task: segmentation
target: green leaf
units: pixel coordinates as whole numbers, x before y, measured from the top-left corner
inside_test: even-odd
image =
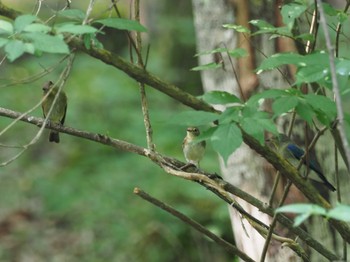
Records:
[[[218,119],[220,124],[229,123],[233,121],[239,122],[238,121],[240,120],[241,116],[241,110],[240,112],[241,107],[237,106],[232,106],[234,107],[227,107],[226,110],[219,115],[219,119]]]
[[[274,113],[274,117],[278,116],[289,111],[297,106],[299,102],[299,100],[297,97],[293,96],[288,96],[284,97],[278,98],[273,102],[272,107]]]
[[[242,48],[238,48],[231,50],[226,49],[228,48],[217,48],[215,49],[203,51],[199,53],[196,54],[195,57],[203,55],[213,54],[218,53],[224,53],[228,52],[229,55],[233,57],[239,58],[242,57],[247,56],[247,54],[248,54],[246,50]]]
[[[253,118],[243,118],[242,122],[241,120],[241,125],[244,131],[245,131],[256,139],[263,145],[265,140],[264,135],[264,128],[260,125],[258,123],[257,119]]]
[[[49,53],[60,53],[65,54],[69,53],[69,49],[67,45],[64,41],[63,39],[58,36],[53,36],[41,33],[26,33],[22,35],[24,36],[31,41],[35,48],[37,50]]]
[[[313,35],[309,33],[303,33],[305,34],[301,34],[294,37],[297,39],[306,41],[310,41],[314,42],[315,40],[315,39],[314,35]]]
[[[295,219],[293,225],[295,227],[299,226],[312,215],[308,213],[303,213],[305,214],[301,214],[295,217]]]
[[[132,31],[146,32],[147,30],[145,27],[138,22],[134,20],[131,20],[119,18],[105,18],[107,19],[102,19],[94,21],[96,23],[100,23],[108,27],[114,28],[116,29]]]
[[[345,59],[341,58],[336,60],[336,71],[338,75],[342,76],[346,76],[348,77],[350,73],[350,61],[349,59]]]
[[[327,117],[329,119],[332,121],[336,118],[337,112],[336,105],[334,101],[327,97],[320,95],[310,94],[308,94],[304,96],[307,103],[311,105],[314,109],[322,111]]]
[[[218,152],[223,158],[225,163],[227,163],[228,158],[242,143],[242,136],[241,131],[235,123],[229,123],[227,124],[223,124],[218,126],[218,127],[213,134],[211,138],[211,140],[214,150]]]
[[[8,60],[12,62],[22,55],[26,50],[26,48],[23,42],[18,40],[11,40],[6,44],[5,49],[5,51],[7,55]]]
[[[269,23],[264,20],[252,20],[248,23],[250,23],[255,26],[259,28],[261,30],[276,30],[276,27]]]
[[[310,105],[301,100],[299,100],[299,103],[296,108],[296,111],[299,116],[310,124],[312,124],[313,116],[314,116],[314,112]]]
[[[327,3],[323,3],[323,7],[326,14],[330,16],[335,16],[337,15],[339,11],[337,10],[331,5]]]
[[[173,124],[187,126],[198,126],[202,125],[209,124],[219,118],[219,115],[214,113],[207,112],[201,111],[185,111],[180,113],[179,113],[174,116],[170,118],[169,122]]]
[[[39,32],[46,33],[51,31],[51,27],[50,27],[46,25],[37,23],[32,23],[34,24],[27,25],[23,30],[23,31],[28,32]]]
[[[279,97],[284,96],[286,95],[286,91],[283,89],[267,89],[269,90],[264,90],[263,92],[255,94],[256,95],[251,96],[247,102],[246,103],[247,105],[252,106],[259,102],[262,99],[271,99]]]
[[[236,49],[229,51],[229,55],[236,58],[246,57],[248,55],[248,51],[247,53],[246,49],[240,48],[236,48]]]
[[[338,204],[336,207],[328,211],[327,216],[328,217],[334,219],[340,220],[346,222],[350,222],[350,206],[348,205]]]
[[[93,34],[85,34],[83,37],[84,46],[88,49],[92,48],[91,47],[91,43]]]
[[[78,9],[65,9],[67,10],[59,11],[58,13],[59,15],[76,20],[81,21],[83,21],[85,19],[85,15],[86,15],[82,10]]]
[[[212,92],[208,92],[201,96],[202,99],[206,102],[212,104],[222,104],[237,103],[241,103],[240,99],[233,94],[223,91],[210,91]]]
[[[18,16],[14,22],[14,28],[16,32],[21,32],[27,26],[33,23],[37,18],[36,16],[27,14],[25,15]]]
[[[210,127],[210,128],[204,131],[202,131],[198,137],[196,137],[194,141],[196,142],[200,142],[201,141],[210,139],[215,131],[216,131],[218,127],[216,126],[212,127]]]
[[[212,63],[207,64],[199,66],[192,68],[190,69],[193,71],[197,71],[206,70],[220,68],[223,66],[219,63],[212,62]]]
[[[316,82],[320,80],[324,80],[330,73],[329,66],[326,68],[322,66],[318,65],[310,65],[308,66],[302,67],[297,71],[296,76],[296,80],[295,85],[299,85],[303,83],[311,83]]]
[[[4,45],[8,43],[8,41],[11,41],[9,40],[4,38],[0,38],[0,48],[4,46]]]
[[[24,43],[25,47],[25,52],[27,53],[34,54],[35,52],[35,48],[33,44],[31,43]]]
[[[286,24],[290,30],[293,28],[294,22],[296,18],[300,17],[300,15],[304,13],[307,8],[307,5],[303,5],[299,3],[297,3],[293,2],[295,3],[290,3],[282,6],[281,13],[283,20],[284,24]]]
[[[281,212],[288,213],[295,213],[300,214],[304,213],[320,215],[326,215],[326,209],[325,209],[322,207],[315,204],[298,203],[296,204],[287,205],[277,208],[275,212],[278,213],[283,213]]]
[[[285,64],[298,64],[303,60],[303,56],[293,53],[279,53],[271,56],[263,61],[259,67],[257,69],[258,74],[262,71],[267,70],[271,70]]]
[[[91,26],[87,25],[77,25],[69,23],[68,25],[67,23],[61,26],[58,25],[56,29],[57,33],[63,33],[63,32],[80,35],[81,34],[87,34],[94,33],[98,31],[97,29]]]
[[[224,24],[223,27],[228,29],[232,29],[238,32],[245,33],[250,33],[251,31],[247,28],[241,25],[229,24]]]
[[[13,34],[14,32],[13,25],[9,22],[2,20],[0,20],[0,35],[3,34]]]

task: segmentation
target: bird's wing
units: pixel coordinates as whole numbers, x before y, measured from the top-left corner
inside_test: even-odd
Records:
[[[67,103],[64,109],[64,114],[60,122],[61,122],[62,126],[64,124],[66,115],[67,107]]]
[[[292,154],[296,159],[300,160],[301,158],[304,154],[304,150],[293,144],[288,144],[287,148]]]

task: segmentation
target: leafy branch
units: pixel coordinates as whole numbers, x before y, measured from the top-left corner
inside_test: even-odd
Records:
[[[153,152],[147,149],[125,141],[117,139],[101,134],[93,133],[76,129],[71,127],[52,124],[48,122],[47,128],[102,144],[124,151],[137,154],[148,158],[156,164],[163,168],[166,173],[180,177],[184,179],[194,181],[200,184],[237,209],[237,211],[253,219],[248,213],[238,206],[233,204],[235,203],[228,193],[232,194],[246,201],[256,207],[262,212],[272,216],[274,215],[274,210],[249,194],[229,183],[221,179],[217,174],[203,173],[192,173],[191,168],[180,171],[185,164],[177,159],[165,156],[157,152]],[[325,247],[316,240],[312,238],[309,234],[299,227],[293,227],[293,223],[290,219],[280,213],[276,219],[295,234],[297,235],[310,246],[329,259],[337,259],[337,257]],[[4,108],[0,108],[0,115],[8,118],[17,119],[21,121],[41,127],[44,123],[44,119],[26,115]],[[301,178],[297,175],[304,187],[311,189],[310,194],[314,194],[318,195],[318,200],[323,202],[326,208],[330,206],[315,190],[309,182]],[[334,227],[340,230],[345,230],[344,236],[350,241],[350,237],[348,237],[350,230],[345,223],[335,220],[330,220]],[[268,148],[262,147],[261,149],[263,154],[269,154],[273,157],[279,157],[276,153]],[[285,161],[279,164],[284,168],[296,169]],[[247,138],[251,145],[255,144],[261,146],[257,140]],[[266,230],[269,227],[263,226]],[[259,224],[264,225],[260,221]]]

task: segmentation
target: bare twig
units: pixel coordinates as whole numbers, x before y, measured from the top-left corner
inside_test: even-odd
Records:
[[[25,84],[30,83],[39,79],[50,73],[60,64],[65,60],[70,57],[70,54],[65,56],[61,59],[55,64],[47,68],[44,68],[44,70],[36,74],[32,75],[29,77],[21,79],[11,79],[7,80],[12,82],[6,84],[0,85],[0,88],[3,88],[12,86],[20,84]]]
[[[148,103],[145,89],[145,85],[143,82],[139,82],[140,91],[141,99],[141,105],[142,109],[143,117],[146,133],[146,139],[148,147],[149,150],[153,151],[155,150],[155,146],[153,143],[153,137],[152,139],[153,132],[150,120],[149,112],[148,107]],[[136,44],[137,54],[139,54],[138,59],[138,66],[144,69],[145,70],[146,69],[142,58],[142,43],[141,32],[137,31],[139,32],[136,32]],[[140,22],[140,4],[139,0],[136,0],[134,4],[134,12],[135,20],[139,22]]]
[[[197,222],[175,209],[168,205],[151,196],[139,188],[135,188],[134,193],[139,196],[145,200],[158,207],[181,220],[199,232],[208,237],[232,254],[236,255],[242,259],[242,260],[246,261],[255,262],[248,255],[241,251],[235,246],[208,230],[203,226]]]
[[[50,109],[45,119],[43,124],[37,133],[34,137],[30,142],[22,146],[22,150],[16,154],[6,161],[0,163],[0,166],[5,166],[16,160],[19,157],[31,146],[37,142],[41,136],[48,122],[48,120],[55,104],[58,98],[59,93],[60,93],[63,86],[71,71],[72,65],[74,58],[74,54],[71,54],[67,64],[60,77],[60,79],[62,79],[61,85],[59,86],[59,90],[56,95],[54,99]],[[19,121],[22,117],[31,112],[41,105],[42,101],[44,101],[49,94],[50,92],[46,95],[46,96],[42,98],[40,102],[26,112],[22,114],[13,121],[5,128],[0,132],[0,136],[4,134],[6,132]]]
[[[340,22],[337,24],[336,31],[336,35],[335,52],[335,56],[338,57],[339,55],[339,43],[340,35],[342,27],[342,24]],[[343,13],[344,11],[345,15],[350,7],[350,1],[346,1],[346,7],[345,5]]]
[[[82,25],[86,25],[88,21],[90,15],[93,9],[94,4],[96,0],[90,0],[88,7],[86,11],[86,14],[84,20],[83,19]]]

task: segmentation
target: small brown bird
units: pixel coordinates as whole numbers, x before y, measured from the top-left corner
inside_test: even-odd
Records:
[[[51,123],[63,125],[65,120],[66,113],[67,107],[67,97],[65,93],[61,90],[56,101],[57,102],[53,105],[53,101],[54,101],[56,95],[59,90],[57,86],[54,86],[54,83],[51,81],[49,81],[43,85],[43,96],[46,96],[49,91],[50,93],[42,103],[42,106],[43,114],[45,118],[49,112],[51,107],[53,106],[49,119]],[[59,138],[59,132],[52,130],[50,131],[49,140],[50,142],[54,142],[59,143],[60,139]]]
[[[182,144],[184,155],[185,157],[187,162],[194,165],[198,168],[199,167],[199,163],[203,156],[205,152],[206,143],[205,141],[197,142],[194,141],[196,137],[198,137],[200,133],[199,129],[196,127],[188,127],[187,130],[187,134],[185,138],[184,137],[183,146]]]

